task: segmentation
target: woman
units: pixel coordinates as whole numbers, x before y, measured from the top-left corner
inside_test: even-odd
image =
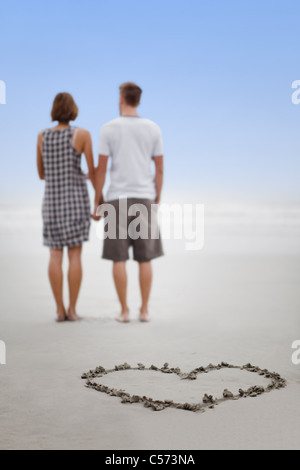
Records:
[[[58,122],[56,127],[42,131],[38,136],[37,157],[38,172],[41,179],[46,181],[44,201],[43,200],[44,244],[50,248],[49,278],[57,306],[57,321],[62,322],[66,320],[77,321],[76,305],[79,294],[82,278],[81,254],[83,242],[88,241],[90,226],[90,205],[85,175],[81,172],[81,154],[85,154],[91,180],[94,186],[94,165],[91,136],[88,131],[70,126],[70,121],[74,121],[78,114],[78,109],[72,96],[67,93],[59,93],[55,98],[51,114],[52,120]],[[68,310],[66,310],[63,299],[63,277],[62,264],[64,247],[68,247],[69,263],[69,271],[68,275],[70,302]]]

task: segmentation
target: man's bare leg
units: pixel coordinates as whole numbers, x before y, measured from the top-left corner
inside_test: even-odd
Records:
[[[76,310],[76,306],[79,294],[82,281],[82,267],[81,260],[82,246],[73,247],[68,249],[69,261],[69,271],[68,276],[69,286],[70,302],[70,306],[68,312],[68,321],[74,321],[78,320],[78,318]]]
[[[57,305],[57,321],[61,322],[65,321],[66,317],[66,311],[63,300],[63,272],[62,268],[63,254],[63,249],[50,249],[50,258],[48,274],[49,274],[49,278],[54,297]]]
[[[116,288],[119,300],[121,305],[122,311],[120,316],[117,320],[121,322],[127,323],[129,320],[129,309],[127,303],[127,281],[126,262],[114,262],[113,269],[113,275]]]
[[[140,273],[139,272],[140,280],[140,285],[142,300],[142,306],[140,312],[140,320],[144,322],[148,322],[150,320],[149,315],[148,306],[150,295],[152,285],[153,275],[151,262],[139,263]]]

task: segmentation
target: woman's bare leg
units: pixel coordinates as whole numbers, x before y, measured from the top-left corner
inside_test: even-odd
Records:
[[[126,262],[114,262],[113,269],[113,274],[115,285],[122,310],[121,316],[118,319],[118,321],[127,323],[129,320],[129,311],[127,303],[127,281]]]
[[[69,286],[70,302],[70,306],[68,312],[68,319],[71,321],[75,321],[78,319],[76,311],[76,306],[79,294],[82,281],[82,265],[81,260],[82,246],[76,246],[68,249],[69,263],[69,271],[68,276]]]
[[[140,321],[149,321],[149,315],[148,306],[150,295],[152,284],[153,275],[151,262],[139,263],[140,273],[139,272],[140,280],[140,285],[142,300],[142,306],[140,312]]]
[[[63,249],[51,249],[50,251],[49,276],[50,282],[55,299],[57,305],[57,309],[58,321],[64,321],[66,316],[66,312],[63,300],[63,272],[62,268],[63,254]]]

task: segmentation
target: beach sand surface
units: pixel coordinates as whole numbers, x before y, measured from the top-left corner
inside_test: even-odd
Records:
[[[232,449],[300,449],[300,367],[292,364],[292,342],[300,338],[300,255],[286,250],[224,250],[220,252],[207,250],[197,253],[172,250],[154,263],[155,279],[151,304],[152,323],[142,324],[137,321],[140,301],[137,285],[137,266],[129,261],[129,299],[132,321],[129,325],[118,324],[115,319],[119,311],[111,276],[111,264],[100,259],[101,243],[94,238],[84,252],[85,275],[78,309],[83,321],[58,325],[54,321],[54,306],[46,274],[48,254],[41,246],[39,227],[33,224],[30,231],[21,227],[18,233],[4,226],[1,233],[2,247],[0,253],[1,272],[0,276],[1,314],[0,339],[5,341],[7,349],[7,366],[0,366],[0,449],[151,449],[155,450]],[[202,414],[172,409],[154,412],[138,404],[125,405],[117,398],[85,388],[81,374],[100,365],[110,369],[126,361],[134,367],[139,363],[162,367],[164,363],[188,372],[198,367],[225,361],[235,365],[252,364],[281,374],[287,381],[287,388],[257,397],[226,402]],[[101,382],[139,394],[151,394],[153,398],[200,402],[204,393],[221,396],[225,387],[235,392],[241,387],[267,384],[265,379],[243,371],[224,371],[199,376],[196,382],[180,381],[178,377],[148,372],[121,372],[103,378]]]

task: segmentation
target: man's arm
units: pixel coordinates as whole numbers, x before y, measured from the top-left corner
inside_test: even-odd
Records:
[[[38,137],[37,148],[37,167],[39,176],[41,180],[43,180],[45,179],[43,161],[42,157],[42,153],[43,137],[41,132]]]
[[[95,220],[99,220],[100,218],[96,215],[98,207],[102,204],[104,203],[103,189],[105,184],[107,169],[107,167],[109,156],[99,155],[99,163],[95,173],[95,191],[96,189],[95,198],[95,209],[93,217]]]
[[[156,168],[155,175],[156,195],[156,199],[155,203],[159,205],[161,198],[161,194],[163,186],[164,172],[164,160],[163,156],[159,156],[153,158],[155,165],[155,170]]]

